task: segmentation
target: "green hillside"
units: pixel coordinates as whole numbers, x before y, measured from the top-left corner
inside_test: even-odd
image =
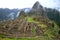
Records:
[[[39,17],[32,16],[28,16],[23,18],[21,16],[20,18],[13,20],[8,20],[4,22],[0,22],[0,39],[3,40],[51,40],[58,39],[57,36],[59,35],[58,30],[59,32],[59,27],[58,26],[55,22],[48,19],[49,18]],[[21,27],[22,27],[22,28],[21,29]]]

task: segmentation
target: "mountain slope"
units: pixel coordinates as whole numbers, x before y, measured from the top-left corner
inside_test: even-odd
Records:
[[[18,18],[16,17],[17,13],[18,13],[19,9],[8,9],[8,8],[0,8],[0,21],[11,19],[13,18],[13,19]],[[9,15],[11,15],[9,16]],[[3,16],[3,17],[2,16]],[[12,16],[13,16],[13,17]],[[11,17],[12,17],[12,18]],[[14,18],[13,17],[14,17]]]
[[[35,9],[40,9],[40,11],[42,7],[43,9],[43,6],[37,1],[33,6],[32,8]]]
[[[56,25],[56,23],[52,22],[52,21],[42,17],[32,17],[32,16],[31,17],[25,17],[25,18],[16,19],[16,20],[9,20],[4,22],[0,22],[0,36],[1,34],[6,35],[2,37],[18,37],[19,38],[19,37],[34,37],[34,36],[46,36],[47,35],[47,37],[50,37],[50,38],[53,37],[53,38],[56,38],[56,37],[58,34],[55,34],[58,33],[59,29],[58,26]],[[52,32],[51,30],[53,30]],[[39,19],[39,18],[41,18]],[[55,33],[53,34],[53,33]],[[58,29],[58,30],[57,30]],[[55,32],[54,31],[55,31]],[[52,36],[51,35],[52,35]]]
[[[33,6],[31,10],[28,14],[28,15],[32,15],[41,16],[47,17],[52,20],[54,20],[60,27],[60,20],[59,22],[60,18],[60,12],[58,10],[50,8],[46,8],[44,7],[37,1]]]

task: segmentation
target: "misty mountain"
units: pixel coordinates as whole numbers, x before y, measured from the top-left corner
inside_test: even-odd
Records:
[[[32,9],[37,9],[35,10],[40,9],[40,11],[43,7],[38,1],[33,5]]]
[[[25,13],[26,11],[26,13],[30,11],[32,9],[30,8],[24,8],[20,10],[24,10]]]
[[[59,26],[60,24],[60,20],[59,22],[60,18],[60,12],[56,9],[48,8],[44,7],[37,1],[33,6],[31,10],[28,14],[29,15],[33,15],[40,16],[47,17],[52,20],[55,21]]]
[[[4,8],[6,9],[0,8],[0,20],[4,20],[11,19],[19,18],[17,17],[21,14],[19,13],[23,10],[26,14],[27,13],[28,16],[32,15],[41,16],[47,17],[52,20],[53,20],[58,24],[60,24],[60,20],[59,22],[60,18],[60,12],[59,11],[55,9],[49,8],[44,7],[37,1],[33,6],[32,8],[28,8],[18,9],[12,9]]]
[[[19,18],[18,17],[21,10],[25,10],[23,11],[26,12],[26,13],[30,11],[31,9],[32,8],[28,8],[18,9],[14,9],[4,8],[0,8],[0,20],[7,20]]]
[[[3,8],[5,9],[1,8],[0,9],[0,20],[6,20],[10,18],[14,18],[12,19],[16,18],[17,12],[18,14],[19,9],[13,9]],[[15,18],[12,17],[13,15],[14,17]]]

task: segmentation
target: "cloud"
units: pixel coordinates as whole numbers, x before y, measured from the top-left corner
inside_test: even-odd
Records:
[[[14,19],[15,18],[14,15],[16,13],[10,13],[7,17],[10,19]]]
[[[39,1],[40,3],[41,4],[45,7],[55,8],[56,6],[56,8],[59,7],[60,7],[59,4],[60,6],[60,0],[0,0],[0,8],[11,8],[9,9],[16,8],[28,8],[26,7],[31,8],[36,1]]]

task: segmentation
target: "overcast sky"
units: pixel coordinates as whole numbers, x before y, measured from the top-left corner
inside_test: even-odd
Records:
[[[0,0],[0,8],[8,8],[12,9],[13,8],[20,8],[18,9],[25,8],[31,8],[36,1],[39,1],[42,6],[50,8],[60,8],[60,0]]]

